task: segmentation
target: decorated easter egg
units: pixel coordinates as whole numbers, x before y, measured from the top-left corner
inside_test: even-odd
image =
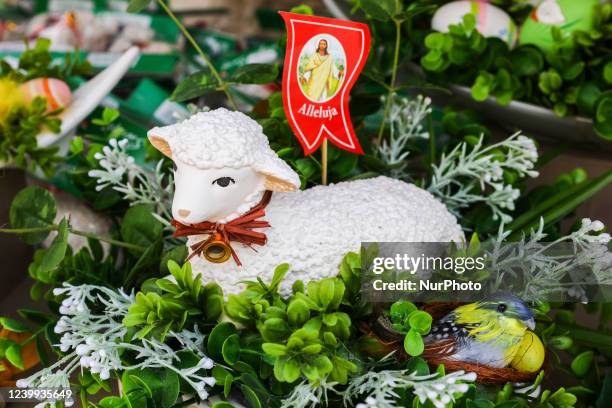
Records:
[[[537,335],[530,331],[526,331],[515,355],[511,363],[511,367],[512,367],[519,371],[532,373],[539,371],[543,364],[545,356],[545,350],[541,341]]]
[[[546,52],[550,52],[554,44],[552,33],[552,26],[558,26],[564,35],[569,36],[574,30],[583,30],[587,31],[591,29],[593,25],[593,15],[594,11],[593,7],[599,3],[599,0],[583,0],[579,1],[571,0],[543,0],[539,5],[532,10],[529,16],[525,21],[521,29],[519,40],[520,44],[533,44]]]
[[[71,102],[72,98],[71,90],[65,82],[54,78],[38,78],[29,81],[21,85],[21,90],[27,104],[37,97],[44,97],[47,101],[47,112],[68,106]]]
[[[510,47],[514,46],[517,36],[516,26],[510,16],[504,11],[497,7],[487,3],[476,1],[456,1],[444,5],[437,10],[433,17],[431,25],[433,30],[441,32],[449,32],[449,25],[454,25],[462,23],[464,14],[473,14],[476,18],[476,28],[484,37],[497,37],[506,42]]]

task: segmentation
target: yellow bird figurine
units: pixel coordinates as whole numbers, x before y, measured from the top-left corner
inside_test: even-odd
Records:
[[[514,295],[509,293],[498,293],[482,301],[461,306],[455,309],[434,324],[429,335],[425,337],[425,355],[500,368],[511,366],[520,371],[531,372],[538,371],[544,361],[544,348],[536,335],[529,331],[535,328],[534,315],[527,305]]]

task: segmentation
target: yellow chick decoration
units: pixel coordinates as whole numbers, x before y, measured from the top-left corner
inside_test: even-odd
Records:
[[[511,367],[512,367],[519,371],[532,373],[540,370],[544,362],[545,356],[545,349],[542,342],[536,334],[530,331],[526,331],[518,348],[515,356],[511,363]]]
[[[25,99],[23,94],[20,89],[20,84],[7,78],[0,78],[0,122],[4,121],[12,109],[24,105]]]

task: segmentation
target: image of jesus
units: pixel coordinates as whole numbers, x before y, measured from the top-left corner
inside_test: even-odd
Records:
[[[304,67],[303,81],[308,85],[305,90],[308,97],[314,101],[324,101],[331,97],[336,91],[339,85],[338,81],[342,78],[343,72],[338,70],[334,64],[333,58],[328,51],[328,41],[322,38],[318,43],[317,49],[312,55],[308,57],[308,61]]]

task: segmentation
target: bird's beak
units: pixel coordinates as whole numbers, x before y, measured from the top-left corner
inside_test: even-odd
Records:
[[[526,323],[527,327],[531,330],[533,331],[534,330],[536,325],[535,323],[535,319],[533,318],[532,318],[526,321]]]

